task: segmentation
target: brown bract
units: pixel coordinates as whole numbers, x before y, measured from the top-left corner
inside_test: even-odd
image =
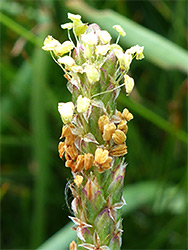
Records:
[[[97,148],[95,152],[95,159],[94,164],[98,167],[98,171],[101,172],[102,172],[110,168],[111,167],[110,165],[110,161],[111,163],[112,159],[113,158],[109,157],[109,151],[107,150],[105,150],[101,148]]]

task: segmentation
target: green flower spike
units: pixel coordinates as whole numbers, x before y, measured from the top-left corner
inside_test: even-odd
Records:
[[[116,44],[110,44],[112,37],[107,31],[103,30],[96,24],[89,25],[82,23],[80,15],[68,13],[68,18],[72,21],[61,25],[61,28],[68,31],[69,40],[62,43],[50,36],[45,39],[42,49],[50,52],[54,60],[62,69],[65,73],[65,77],[68,81],[67,86],[72,95],[72,101],[65,103],[62,102],[58,104],[58,109],[64,124],[62,130],[58,151],[61,159],[65,157],[66,161],[65,166],[71,169],[74,181],[69,187],[71,189],[73,197],[71,206],[74,216],[69,218],[76,224],[73,228],[77,234],[77,242],[73,241],[70,244],[70,250],[120,250],[122,242],[121,238],[123,231],[121,213],[122,207],[126,204],[122,195],[126,165],[124,158],[128,151],[126,143],[128,128],[128,123],[133,119],[133,115],[126,108],[121,112],[116,109],[116,101],[122,87],[124,86],[127,95],[131,94],[134,86],[134,80],[128,74],[131,64],[134,58],[138,60],[143,59],[143,47],[136,45],[125,51],[117,44],[120,36],[125,36],[125,32],[119,24],[112,27],[119,33]],[[71,41],[70,31],[75,37],[76,45]]]

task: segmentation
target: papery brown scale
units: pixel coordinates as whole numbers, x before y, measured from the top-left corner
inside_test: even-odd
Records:
[[[111,124],[106,124],[104,127],[103,135],[103,139],[106,141],[110,141],[110,140],[112,137],[113,132],[115,131],[116,127],[114,123],[109,123]]]

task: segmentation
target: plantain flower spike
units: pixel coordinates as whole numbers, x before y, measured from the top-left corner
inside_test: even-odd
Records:
[[[62,131],[58,148],[60,158],[65,161],[65,165],[72,173],[73,178],[69,185],[73,198],[71,204],[72,212],[75,217],[69,217],[75,224],[73,228],[77,234],[77,242],[71,241],[69,250],[90,249],[98,249],[120,250],[121,246],[122,224],[121,213],[122,207],[125,203],[122,194],[126,165],[124,157],[128,152],[127,142],[129,122],[133,119],[133,116],[126,107],[121,111],[117,110],[117,100],[121,87],[126,87],[123,89],[125,97],[132,92],[134,85],[134,79],[129,76],[129,71],[134,58],[140,60],[144,57],[143,53],[144,47],[137,45],[130,48],[125,51],[118,43],[120,36],[124,36],[127,34],[119,24],[112,27],[118,32],[118,37],[115,44],[111,44],[112,37],[106,30],[102,30],[97,24],[91,24],[83,23],[80,15],[68,13],[69,22],[61,25],[63,32],[68,32],[68,40],[60,42],[51,36],[47,36],[44,42],[42,49],[50,53],[54,60],[61,68],[67,81],[67,87],[72,96],[72,100],[66,103],[62,102],[58,103],[58,108],[63,124]]]

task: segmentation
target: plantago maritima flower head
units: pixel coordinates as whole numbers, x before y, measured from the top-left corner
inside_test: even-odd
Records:
[[[108,31],[102,29],[96,24],[89,25],[82,22],[80,15],[68,13],[68,18],[72,21],[61,25],[62,30],[67,30],[69,40],[62,43],[50,36],[46,37],[42,50],[49,51],[57,64],[61,67],[68,82],[67,86],[72,95],[72,102],[65,103],[61,102],[58,105],[58,110],[64,123],[58,148],[60,158],[66,160],[65,166],[71,169],[74,180],[70,187],[73,195],[73,199],[71,205],[75,217],[69,217],[75,224],[74,230],[77,232],[77,243],[72,241],[70,245],[70,250],[76,250],[77,248],[98,250],[103,249],[118,250],[121,246],[122,223],[121,214],[121,208],[125,203],[122,196],[122,192],[126,166],[123,157],[128,152],[126,143],[128,128],[128,123],[134,116],[125,108],[122,113],[116,109],[116,100],[120,92],[121,87],[125,87],[125,96],[131,94],[134,86],[134,79],[127,74],[134,58],[138,60],[143,59],[143,47],[136,45],[124,51],[118,43],[121,36],[127,35],[120,25],[113,26],[118,35],[116,43],[111,43],[112,38]],[[70,32],[73,32],[75,43],[73,43]]]

